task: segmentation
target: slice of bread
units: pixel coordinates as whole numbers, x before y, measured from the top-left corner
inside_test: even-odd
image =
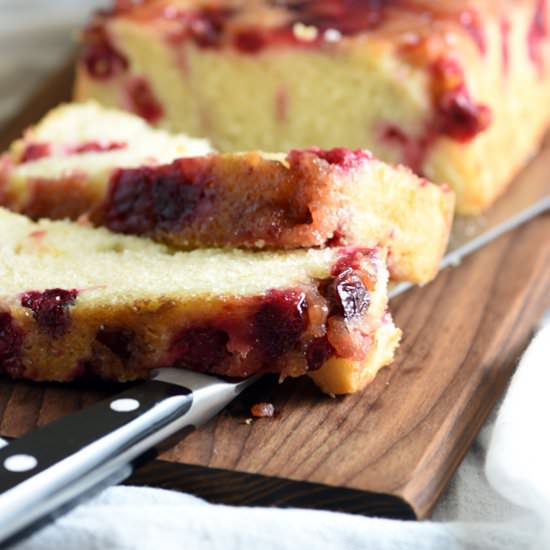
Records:
[[[67,106],[55,110],[13,146],[0,165],[0,203],[34,218],[76,218],[85,215],[96,225],[103,225],[117,232],[147,236],[177,248],[227,247],[282,249],[351,245],[366,247],[384,246],[390,249],[390,270],[393,279],[425,283],[435,276],[448,239],[453,214],[454,196],[445,186],[434,186],[404,167],[392,167],[377,160],[367,151],[339,149],[324,151],[314,148],[292,151],[286,155],[255,152],[179,157],[207,152],[207,144],[153,130],[134,117],[87,104]]]
[[[71,222],[55,221],[32,222],[28,218],[0,209],[0,280],[0,370],[13,377],[34,380],[68,381],[91,374],[107,379],[124,381],[146,376],[149,369],[160,367],[185,367],[204,372],[240,378],[259,372],[277,372],[282,377],[310,374],[325,393],[347,393],[357,391],[373,379],[379,369],[391,362],[400,334],[387,311],[387,286],[386,249],[342,247],[303,251],[267,252],[209,249],[181,253],[139,237],[116,235],[102,228],[92,228]]]
[[[13,143],[8,154],[0,156],[0,204],[38,216],[47,210],[51,217],[58,218],[78,216],[85,209],[101,198],[104,192],[105,184],[114,168],[159,165],[187,155],[201,155],[212,151],[208,141],[154,129],[137,116],[113,109],[103,108],[91,101],[84,104],[66,104],[52,110],[37,124],[26,131],[23,138]]]

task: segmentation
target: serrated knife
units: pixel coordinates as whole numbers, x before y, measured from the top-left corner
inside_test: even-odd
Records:
[[[131,475],[135,467],[155,456],[160,446],[166,446],[175,436],[179,437],[213,417],[257,378],[235,383],[183,370],[163,369],[154,372],[150,380],[136,385],[122,393],[56,421],[0,449],[0,547],[5,548],[50,520],[65,512],[84,498],[106,487],[120,482]],[[476,219],[459,218],[455,222],[450,244],[441,267],[455,265],[464,257],[508,231],[550,209],[550,147],[533,161],[503,198],[485,215]],[[399,284],[389,294],[394,297],[408,289],[411,285]]]

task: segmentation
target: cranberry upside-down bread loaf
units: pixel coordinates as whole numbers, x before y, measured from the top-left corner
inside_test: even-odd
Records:
[[[546,0],[379,0],[256,1],[234,0],[119,0],[110,11],[101,11],[85,30],[75,94],[78,99],[92,98],[139,113],[149,121],[172,130],[207,137],[221,151],[261,150],[280,151],[313,146],[367,148],[384,161],[405,163],[429,180],[451,184],[457,194],[458,211],[475,214],[489,205],[504,191],[511,178],[536,150],[550,119],[550,3]]]
[[[180,249],[222,247],[285,249],[351,245],[366,247],[385,246],[390,248],[390,268],[393,279],[424,283],[435,276],[447,242],[453,213],[454,195],[447,188],[430,184],[403,167],[393,168],[375,159],[365,150],[295,150],[286,155],[269,155],[257,152],[207,155],[180,158],[182,154],[207,152],[205,143],[146,129],[141,119],[90,104],[74,104],[56,109],[14,144],[9,153],[0,158],[0,204],[35,218],[77,218],[85,215],[93,224],[105,226],[113,231],[150,237]]]
[[[387,309],[387,286],[386,249],[338,247],[307,251],[265,252],[206,249],[179,253],[152,241],[62,221],[31,222],[28,218],[0,209],[0,281],[0,370],[13,377],[34,380],[68,381],[89,375],[123,381],[143,377],[154,367],[183,367],[214,374],[240,378],[259,372],[278,372],[282,378],[309,374],[324,392],[337,394],[358,391],[374,378],[378,370],[391,361],[400,336]]]

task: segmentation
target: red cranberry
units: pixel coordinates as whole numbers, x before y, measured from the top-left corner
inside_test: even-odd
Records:
[[[475,103],[471,97],[465,83],[462,68],[454,59],[440,59],[433,64],[434,82],[434,89],[436,114],[434,122],[435,129],[444,135],[461,142],[467,142],[471,140],[479,133],[487,129],[490,125],[492,120],[491,111],[487,106]]]
[[[47,331],[54,337],[61,337],[66,331],[70,323],[70,315],[68,308],[75,303],[76,298],[78,294],[78,290],[67,290],[56,288],[43,291],[30,291],[23,294],[21,298],[21,305],[32,310],[34,318],[40,327]]]
[[[33,161],[50,156],[51,152],[51,148],[50,144],[46,143],[30,143],[25,146],[22,154],[20,162],[25,163]]]
[[[330,238],[325,241],[325,247],[341,247],[346,245],[347,241],[346,234],[344,230],[340,227],[335,230]]]
[[[83,56],[83,62],[90,76],[97,79],[104,80],[114,77],[125,72],[128,68],[129,64],[127,58],[114,47],[102,23],[97,23],[89,27],[84,33],[85,48]]]
[[[317,370],[331,357],[335,355],[335,350],[328,340],[326,336],[314,340],[310,343],[307,349],[306,356],[307,363],[309,371]]]
[[[157,219],[157,224],[160,228],[171,227],[179,222],[187,216],[196,206],[201,197],[202,191],[201,187],[196,185],[184,185],[177,178],[173,179],[169,178],[157,180],[152,188],[154,208]]]
[[[128,145],[124,142],[112,141],[89,141],[73,146],[71,146],[66,149],[66,153],[70,155],[74,154],[78,154],[92,152],[107,152],[122,149]]]
[[[129,102],[129,106],[130,110],[140,116],[148,122],[153,124],[159,121],[164,114],[164,110],[158,99],[155,96],[148,82],[143,78],[132,78],[127,84],[127,91]]]
[[[106,201],[104,205],[104,214],[106,226],[114,231],[132,234],[142,234],[152,230],[155,225],[155,220],[153,204],[151,193],[151,168],[139,168],[137,169],[119,170],[112,176]]]
[[[537,67],[541,75],[544,70],[544,63],[542,47],[542,43],[548,36],[547,5],[547,0],[538,0],[533,19],[529,28],[527,40],[528,40],[528,49],[530,58]]]
[[[112,176],[104,209],[104,223],[114,231],[132,234],[144,234],[157,229],[171,229],[185,223],[189,218],[200,201],[210,196],[201,181],[201,176],[191,174],[191,170],[185,171],[180,167],[191,164],[183,160],[164,166],[120,170]]]
[[[295,348],[307,326],[306,314],[307,304],[304,293],[296,291],[289,291],[273,290],[268,293],[259,309],[254,316],[253,322],[255,338],[260,348],[266,357],[273,359]]]
[[[225,331],[213,328],[193,328],[187,329],[177,335],[172,344],[171,351],[175,362],[181,362],[194,370],[205,372],[213,367],[221,364],[230,355],[227,349],[227,345],[229,341],[229,336]]]
[[[211,6],[195,10],[179,9],[173,7],[163,10],[162,16],[178,23],[180,28],[175,31],[171,31],[168,36],[168,40],[175,45],[179,45],[183,40],[190,39],[199,47],[204,48],[217,48],[221,46],[227,20],[236,12],[233,8]]]
[[[314,2],[309,1],[287,2],[288,7],[297,14],[296,20],[307,25],[312,25],[323,31],[329,29],[336,29],[345,35],[352,35],[375,28],[383,22],[385,8],[396,0],[318,0]]]
[[[0,368],[6,368],[13,367],[19,356],[21,351],[23,340],[23,333],[21,329],[16,326],[10,313],[6,312],[0,312]]]
[[[264,48],[268,44],[268,39],[265,33],[260,30],[254,30],[240,31],[235,37],[234,40],[235,47],[243,53],[253,54],[258,52]]]
[[[335,314],[343,316],[347,320],[363,316],[368,310],[370,303],[370,294],[360,276],[352,268],[347,268],[336,276],[328,288],[326,296],[331,304],[331,314]]]
[[[474,103],[465,87],[463,87],[444,93],[439,100],[439,126],[442,133],[460,142],[466,142],[471,140],[475,136],[489,127],[492,118],[490,109],[484,105]]]
[[[197,45],[204,48],[215,48],[220,46],[226,22],[233,12],[233,11],[226,8],[216,7],[208,7],[200,10],[190,19],[190,30],[192,38]]]
[[[124,361],[128,360],[132,354],[132,345],[135,339],[135,333],[129,329],[120,329],[101,326],[96,335],[96,340],[106,347],[115,355]]]
[[[349,247],[341,251],[339,259],[333,267],[331,271],[333,277],[337,277],[342,272],[350,268],[354,270],[359,270],[361,267],[361,261],[362,257],[369,257],[373,255],[376,249],[360,247]]]

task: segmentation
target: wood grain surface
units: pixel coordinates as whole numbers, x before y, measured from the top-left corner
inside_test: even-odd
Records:
[[[130,483],[183,489],[217,502],[320,508],[391,517],[426,518],[445,488],[496,401],[500,398],[539,317],[550,304],[550,216],[544,215],[497,240],[464,261],[460,266],[445,270],[430,286],[410,291],[391,303],[396,322],[405,333],[395,364],[381,372],[372,385],[359,395],[337,398],[322,396],[309,380],[292,380],[281,384],[267,376],[205,426],[188,436],[156,461],[137,471]],[[116,391],[116,387],[87,388],[49,384],[38,385],[0,379],[0,436],[16,437]],[[4,146],[44,111],[69,96],[71,74],[66,71],[50,82],[35,101],[1,134],[0,145]],[[249,407],[260,400],[274,403],[277,412],[274,418],[249,420]],[[526,176],[545,178],[550,172],[550,164]]]

